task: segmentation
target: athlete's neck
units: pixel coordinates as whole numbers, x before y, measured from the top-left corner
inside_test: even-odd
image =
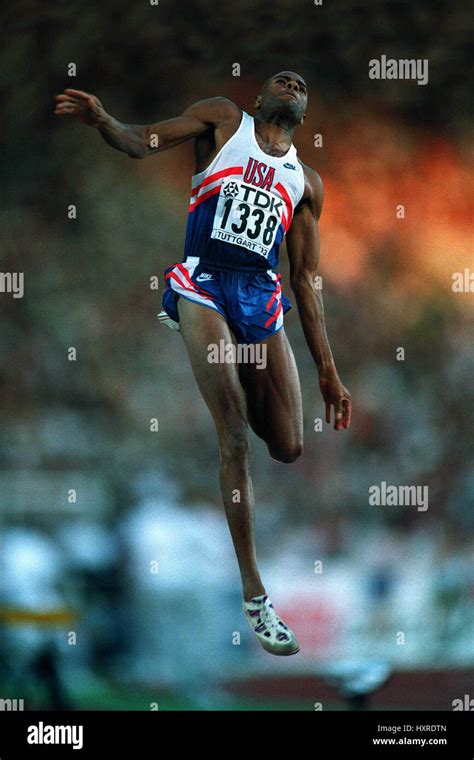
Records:
[[[266,150],[276,150],[283,154],[288,151],[291,146],[293,136],[296,126],[294,123],[288,121],[280,114],[268,115],[263,119],[259,114],[254,115],[255,129],[255,133],[261,138]]]

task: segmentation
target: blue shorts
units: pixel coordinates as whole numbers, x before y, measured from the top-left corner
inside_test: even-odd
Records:
[[[179,296],[219,312],[226,320],[239,343],[257,343],[271,336],[283,327],[283,314],[291,308],[291,304],[281,291],[280,275],[271,270],[259,269],[248,271],[225,269],[203,262],[197,257],[189,257],[183,262],[172,265],[165,270],[165,278],[166,286],[162,300],[163,309],[174,322],[179,322],[177,303]]]

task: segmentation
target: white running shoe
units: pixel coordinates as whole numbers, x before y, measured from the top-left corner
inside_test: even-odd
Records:
[[[160,322],[161,323],[177,331],[180,331],[179,323],[170,318],[166,311],[163,310],[157,315]]]
[[[268,652],[275,655],[289,655],[296,654],[299,650],[299,643],[293,631],[287,626],[282,621],[274,611],[272,603],[266,594],[261,596],[255,597],[248,602],[244,601],[243,608],[244,612],[262,647]]]

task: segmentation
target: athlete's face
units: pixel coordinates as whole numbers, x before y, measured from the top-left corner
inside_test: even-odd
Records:
[[[284,115],[292,116],[296,124],[302,124],[305,116],[308,96],[306,84],[301,76],[292,71],[283,71],[270,78],[263,86],[261,93],[256,99],[255,106],[257,110],[261,110],[264,113],[271,113],[278,112]]]

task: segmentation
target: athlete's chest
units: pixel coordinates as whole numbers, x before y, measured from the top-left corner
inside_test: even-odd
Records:
[[[269,192],[279,191],[282,187],[286,188],[290,195],[298,195],[302,184],[302,171],[300,166],[296,159],[292,158],[284,162],[280,159],[276,162],[272,160],[272,156],[255,155],[250,149],[247,154],[243,153],[241,157],[242,181],[250,187],[268,191]]]
[[[224,159],[220,167],[216,167],[215,177],[219,179],[215,189],[218,196],[211,237],[224,243],[233,243],[267,258],[275,243],[279,243],[290,226],[294,208],[300,196],[299,180],[295,170],[275,165],[259,156],[246,153],[242,155],[242,163],[234,154],[234,161],[229,163]]]

